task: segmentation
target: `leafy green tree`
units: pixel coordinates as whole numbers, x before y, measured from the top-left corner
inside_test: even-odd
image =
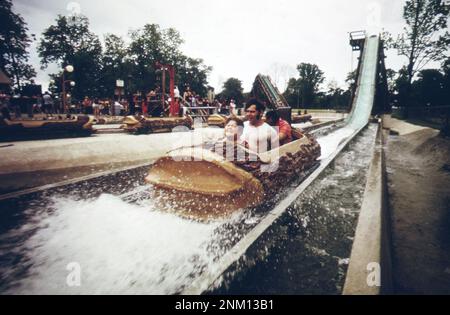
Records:
[[[290,78],[287,85],[286,89],[283,95],[290,106],[293,107],[299,108],[300,104],[300,92],[297,79],[293,78]]]
[[[450,41],[450,35],[447,29],[447,22],[449,15],[449,6],[444,5],[444,1],[440,0],[407,0],[403,9],[403,17],[406,23],[404,30],[404,34],[399,35],[397,40],[389,39],[388,44],[397,49],[399,55],[405,56],[408,60],[406,68],[406,96],[408,99],[404,106],[413,100],[411,93],[411,85],[415,74],[431,62],[445,59],[448,52]]]
[[[162,32],[157,24],[146,24],[143,28],[130,32],[130,36],[132,40],[129,51],[134,67],[133,74],[135,78],[140,78],[140,82],[137,82],[136,88],[145,93],[154,88],[157,83],[155,63],[160,62],[164,64],[173,62],[163,53],[171,50],[164,41]],[[176,42],[176,38],[171,42],[173,50],[177,50],[182,41]]]
[[[448,106],[445,113],[444,125],[442,129],[443,133],[447,135],[450,135],[450,57],[443,62],[442,69],[444,73],[444,84],[443,82],[444,88],[444,98],[445,102],[446,103],[442,104]]]
[[[442,70],[444,74],[444,87],[446,103],[446,104],[443,105],[450,105],[450,57],[443,62],[442,66]]]
[[[28,82],[37,75],[34,69],[29,63],[28,65],[29,55],[28,49],[32,40],[27,33],[28,29],[25,22],[21,16],[12,11],[12,1],[8,0],[0,0],[0,19],[1,23],[0,32],[0,68],[12,77],[13,85],[20,90],[23,83]]]
[[[191,90],[202,96],[206,96],[208,83],[207,76],[213,68],[204,64],[202,59],[198,58],[194,58],[188,57],[183,56],[182,59],[186,60],[185,66],[181,66],[177,68],[177,81],[180,87],[190,86]]]
[[[397,76],[395,80],[394,96],[393,97],[394,103],[399,106],[406,107],[408,102],[408,100],[409,86],[406,65],[398,71]]]
[[[328,89],[326,93],[324,98],[326,102],[325,102],[324,106],[322,105],[321,107],[336,109],[347,108],[349,103],[350,93],[350,91],[346,91],[340,88],[337,83],[336,81],[331,81],[328,85]]]
[[[415,73],[424,68],[428,63],[445,59],[450,43],[450,35],[447,29],[447,22],[449,15],[449,7],[445,5],[443,1],[439,0],[410,0],[405,3],[403,11],[403,17],[406,23],[404,30],[404,34],[401,34],[393,44],[393,48],[397,48],[399,54],[408,58],[407,71],[408,82],[411,83]]]
[[[155,24],[147,24],[142,28],[131,32],[130,34],[132,41],[129,49],[130,59],[133,64],[133,76],[140,79],[136,83],[136,89],[143,91],[148,91],[156,85],[160,85],[161,76],[159,71],[154,68],[157,61],[163,64],[169,64],[175,67],[176,73],[176,82],[182,91],[185,86],[189,85],[192,90],[204,96],[207,90],[207,76],[212,68],[204,65],[202,59],[197,59],[186,56],[182,53],[180,47],[183,41],[178,31],[172,28],[166,29],[160,29],[159,25]]]
[[[99,88],[102,95],[111,97],[114,93],[116,84],[116,80],[121,79],[125,81],[125,89],[131,92],[136,91],[136,84],[138,80],[133,80],[133,65],[128,53],[129,47],[127,46],[122,38],[113,34],[106,34],[104,38],[104,46],[105,48],[102,56],[101,65],[101,75],[99,81]]]
[[[99,96],[100,92],[98,86],[101,67],[102,47],[98,36],[93,33],[89,30],[89,22],[86,16],[80,16],[76,21],[72,21],[65,16],[58,15],[55,25],[52,25],[45,29],[37,49],[41,60],[43,70],[51,63],[56,63],[60,65],[61,69],[70,64],[75,68],[74,72],[66,75],[66,79],[70,79],[76,81],[76,86],[73,91],[74,98],[81,99],[84,95],[91,96]],[[60,81],[62,71],[55,77]]]
[[[222,91],[220,94],[221,97],[224,98],[229,101],[229,100],[234,99],[237,105],[242,103],[244,99],[243,92],[242,81],[236,78],[229,78],[224,82]]]
[[[328,83],[326,92],[319,92],[316,94],[315,101],[313,107],[323,108],[330,109],[347,109],[349,104],[351,95],[351,91],[340,88],[335,80],[332,80]]]
[[[356,86],[357,70],[356,70],[349,72],[347,75],[345,82],[349,85],[349,89],[351,90]]]
[[[319,90],[320,86],[324,81],[325,79],[323,71],[320,70],[318,66],[314,64],[304,63],[300,63],[297,67],[299,74],[299,78],[297,79],[293,78],[289,79],[285,92],[283,94],[286,99],[291,106],[300,107],[311,107],[315,103],[315,99],[319,96]]]
[[[413,82],[413,90],[415,94],[415,98],[419,106],[442,106],[446,100],[444,90],[444,76],[439,70],[435,69],[426,69],[419,72],[418,76],[418,80]]]
[[[300,95],[302,102],[302,107],[305,107],[314,103],[314,100],[319,90],[320,84],[322,84],[325,79],[323,71],[321,71],[317,65],[313,64],[306,63],[302,63],[297,66],[297,70],[299,71],[299,79],[297,80],[297,84],[300,91]]]

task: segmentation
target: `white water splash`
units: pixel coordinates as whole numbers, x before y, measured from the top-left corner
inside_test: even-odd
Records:
[[[40,221],[40,229],[24,245],[27,254],[33,265],[27,277],[19,281],[19,286],[14,288],[14,293],[27,294],[101,294],[126,293],[167,294],[177,292],[181,287],[190,283],[193,275],[206,265],[211,264],[212,259],[206,247],[219,223],[204,224],[183,219],[177,216],[146,207],[127,203],[115,196],[103,194],[98,199],[78,201],[68,198],[54,200],[55,212]],[[69,271],[65,268],[74,261],[81,266],[81,286],[69,287],[66,282]]]
[[[319,159],[323,160],[329,157],[332,153],[336,151],[337,147],[349,137],[355,130],[351,128],[345,127],[337,130],[331,133],[317,139],[321,147],[321,155]]]

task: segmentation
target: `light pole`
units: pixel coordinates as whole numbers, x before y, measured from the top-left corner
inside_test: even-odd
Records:
[[[65,76],[64,75],[66,71],[70,73],[74,71],[74,67],[72,65],[68,65],[63,69],[62,78],[62,94],[63,108],[64,112],[67,112],[66,96],[65,85],[69,81],[72,87],[75,86],[75,82],[70,80],[65,80]]]

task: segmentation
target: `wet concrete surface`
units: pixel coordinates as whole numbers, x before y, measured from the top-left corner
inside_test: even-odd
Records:
[[[66,181],[79,179],[86,176],[99,176],[103,173],[117,170],[123,168],[147,163],[148,165],[153,161],[147,159],[145,160],[141,160],[125,162],[98,164],[98,165],[73,167],[60,169],[55,169],[41,170],[29,172],[23,172],[4,174],[0,174],[0,195],[31,188],[52,184],[62,183]]]
[[[450,139],[440,136],[437,130],[426,128],[400,136],[391,135],[387,140],[386,149],[386,159],[389,201],[389,207],[391,215],[393,266],[393,278],[395,292],[399,294],[450,294],[450,173],[444,167],[450,163]]]

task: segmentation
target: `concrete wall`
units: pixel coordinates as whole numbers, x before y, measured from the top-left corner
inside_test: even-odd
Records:
[[[356,294],[369,295],[388,294],[392,292],[391,257],[389,218],[387,203],[385,165],[383,149],[383,130],[380,122],[376,139],[376,143],[371,164],[369,169],[363,201],[360,212],[350,259],[343,292],[344,295],[352,295]]]

